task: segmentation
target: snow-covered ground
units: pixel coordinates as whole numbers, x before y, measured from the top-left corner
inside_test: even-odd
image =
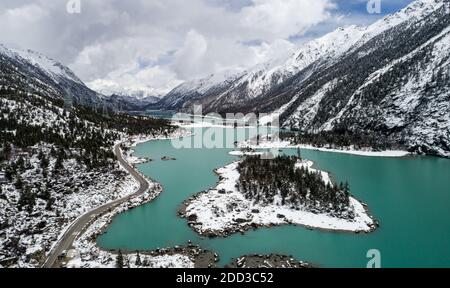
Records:
[[[127,137],[125,141],[122,141],[123,144],[129,147],[133,148],[142,143],[143,143],[155,140],[170,140],[185,137],[191,136],[192,132],[188,130],[182,129],[177,129],[174,131],[166,135],[139,135]]]
[[[67,263],[67,268],[112,268],[117,267],[117,253],[103,250],[98,247],[95,240],[100,234],[104,232],[115,216],[123,212],[148,203],[160,195],[163,190],[161,186],[148,180],[150,185],[149,191],[132,199],[126,203],[120,205],[109,213],[102,216],[91,223],[84,234],[75,240],[74,245],[73,256]],[[129,268],[193,268],[195,264],[193,258],[185,253],[174,253],[167,251],[168,252],[161,251],[156,255],[152,252],[139,256],[142,264],[138,265],[137,258],[137,253],[129,253],[123,254],[125,265]],[[138,157],[130,156],[134,151],[129,149],[141,143],[156,140],[162,140],[171,139],[189,136],[190,132],[182,129],[178,129],[169,135],[149,136],[143,135],[132,137],[128,137],[127,140],[122,142],[128,149],[126,161],[135,160],[142,161]],[[131,164],[142,163],[140,162],[128,162]]]
[[[340,153],[356,155],[360,156],[375,157],[404,157],[410,155],[410,153],[406,151],[398,150],[375,151],[371,151],[357,150],[353,148],[355,147],[348,147],[348,151],[346,148],[345,150],[328,148],[320,148],[314,147],[310,145],[300,145],[299,147],[303,149],[320,151],[325,152],[329,152]]]
[[[58,174],[54,174],[56,159],[49,156],[52,145],[42,143],[24,151],[15,151],[11,161],[16,161],[20,155],[24,160],[26,169],[19,173],[25,184],[30,187],[35,194],[41,195],[43,191],[49,191],[49,196],[37,196],[35,204],[30,212],[26,209],[20,210],[19,205],[22,191],[16,188],[15,182],[2,183],[0,202],[0,225],[2,229],[0,233],[0,267],[27,267],[32,268],[41,266],[47,254],[76,219],[95,208],[134,193],[139,189],[139,183],[118,164],[114,164],[114,168],[91,170],[74,159],[79,151],[72,150],[73,157],[63,161],[64,168],[59,170]],[[149,181],[151,189],[144,194],[134,198],[99,220],[106,219],[104,223],[108,223],[113,216],[122,211],[147,203],[156,197],[162,190],[159,184],[153,183]],[[142,142],[159,139],[170,139],[187,135],[186,131],[179,129],[168,135],[143,136],[126,138],[121,139],[127,147],[134,146]],[[188,267],[190,263],[176,256],[158,255],[162,256],[149,261],[152,267]],[[94,255],[99,251],[95,243],[85,244],[84,248],[79,251],[76,255]],[[46,170],[48,175],[44,177],[41,161],[38,157],[40,151],[49,158],[49,164]],[[83,267],[101,267],[97,264],[105,262],[106,256],[90,263],[82,260]],[[47,198],[55,200],[49,207]],[[94,229],[100,227],[95,225],[87,229]],[[76,256],[71,266],[76,266]],[[99,257],[105,255],[98,252]],[[164,262],[159,264],[158,259]]]
[[[235,128],[234,127],[232,123],[227,124],[229,125],[220,124],[216,124],[211,121],[194,121],[196,122],[186,123],[181,123],[177,122],[173,124],[179,127],[184,129],[205,128],[215,128],[234,129],[242,129],[257,128],[254,126],[239,126]]]
[[[107,227],[111,222],[115,216],[127,210],[140,206],[153,200],[162,192],[162,188],[157,184],[153,184],[149,191],[119,206],[109,213],[102,216],[91,223],[84,234],[77,238],[74,244],[74,248],[71,253],[74,257],[67,262],[67,268],[112,268],[117,267],[117,253],[103,250],[98,247],[95,240]],[[133,268],[141,267],[156,268],[194,268],[194,262],[188,256],[181,254],[164,254],[152,256],[153,255],[140,255],[141,265],[137,264],[137,253],[124,253],[123,256],[126,267]]]
[[[238,150],[229,152],[230,155],[235,156],[256,156],[264,154],[263,152],[251,151],[236,151]]]
[[[293,144],[289,141],[273,140],[269,141],[262,139],[258,146],[255,140],[249,140],[244,142],[238,143],[238,147],[242,149],[246,149],[246,148],[255,150],[260,149],[294,149],[299,148],[303,149],[320,151],[325,152],[329,152],[349,154],[361,156],[376,157],[404,157],[410,154],[410,153],[406,151],[396,150],[376,151],[364,150],[358,150],[353,147],[348,147],[341,149],[330,148],[324,147],[315,147],[311,145],[300,144],[298,145]]]
[[[275,201],[276,204],[263,205],[254,203],[246,199],[243,194],[236,189],[236,185],[239,179],[238,162],[235,162],[215,171],[220,175],[221,179],[216,187],[204,193],[200,193],[186,203],[185,213],[185,217],[189,219],[189,225],[196,231],[201,234],[212,236],[226,236],[233,233],[242,232],[253,227],[263,226],[268,227],[277,225],[290,224],[299,225],[314,228],[338,231],[361,232],[369,232],[375,229],[375,222],[368,214],[363,204],[354,198],[350,198],[350,206],[356,217],[352,220],[342,219],[331,216],[327,214],[317,214],[304,210],[281,205],[281,201]],[[310,161],[298,163],[298,166],[304,166],[310,168],[314,164]],[[325,182],[331,182],[329,175],[325,172],[321,172]]]
[[[192,136],[192,132],[186,129],[179,128],[167,135],[140,135],[128,137],[124,140],[118,141],[116,143],[122,143],[128,149],[125,151],[123,151],[124,159],[132,165],[135,165],[145,163],[152,160],[148,158],[141,158],[134,155],[135,152],[134,149],[137,145],[147,142],[157,140],[169,140]]]
[[[133,177],[125,173],[118,165],[114,169],[89,170],[82,164],[78,163],[75,159],[68,159],[63,162],[64,169],[59,170],[58,174],[54,174],[55,158],[49,157],[48,177],[44,177],[37,151],[43,151],[44,155],[49,155],[52,146],[45,144],[34,146],[30,152],[21,152],[20,154],[25,160],[27,168],[22,172],[18,171],[23,182],[37,194],[36,201],[31,211],[25,209],[19,210],[19,204],[21,193],[13,182],[2,184],[2,197],[0,201],[0,222],[7,227],[1,230],[0,247],[0,265],[11,267],[39,267],[44,259],[46,254],[54,245],[70,224],[81,215],[98,206],[133,193],[139,187]],[[53,203],[49,206],[47,199],[52,199]]]

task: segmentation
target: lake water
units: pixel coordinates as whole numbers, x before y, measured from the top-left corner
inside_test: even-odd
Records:
[[[378,249],[381,253],[381,266],[386,267],[450,267],[450,160],[430,157],[385,158],[356,156],[344,154],[302,150],[303,157],[314,161],[319,169],[330,172],[337,181],[348,181],[353,195],[369,205],[370,211],[380,223],[381,227],[371,234],[361,234],[339,233],[316,230],[312,231],[302,227],[288,226],[259,230],[224,238],[210,239],[201,237],[188,227],[186,220],[177,217],[177,211],[181,203],[191,196],[216,184],[218,177],[212,172],[216,168],[224,166],[237,158],[227,154],[232,149],[174,149],[169,140],[147,142],[136,147],[136,155],[149,157],[155,161],[138,166],[139,170],[164,186],[164,192],[152,202],[117,216],[109,227],[107,233],[98,238],[98,243],[102,248],[130,250],[152,249],[186,244],[190,240],[206,249],[216,251],[221,256],[220,265],[228,264],[232,258],[248,254],[259,253],[263,254],[276,253],[291,255],[300,260],[306,261],[322,267],[366,267],[368,260],[366,256],[368,249]],[[163,156],[175,157],[177,161],[160,161]],[[284,150],[289,154],[297,151]]]

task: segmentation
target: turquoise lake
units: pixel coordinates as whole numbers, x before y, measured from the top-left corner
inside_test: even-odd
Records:
[[[302,156],[315,162],[318,168],[330,172],[337,181],[349,181],[353,196],[368,204],[371,213],[380,223],[381,227],[373,233],[367,234],[336,233],[293,226],[285,226],[248,232],[244,235],[237,234],[228,238],[220,238],[212,239],[201,237],[188,227],[186,220],[177,217],[177,211],[183,201],[195,194],[214,186],[219,179],[212,170],[225,165],[239,158],[227,154],[234,149],[174,149],[169,139],[144,143],[136,146],[136,155],[150,157],[154,161],[137,166],[140,171],[163,185],[165,191],[156,199],[150,203],[118,215],[108,228],[107,233],[98,238],[99,247],[110,249],[139,250],[160,248],[186,244],[190,240],[206,249],[217,252],[220,256],[220,266],[229,263],[231,259],[247,254],[259,253],[263,254],[276,253],[291,255],[300,260],[307,261],[321,267],[366,267],[369,260],[366,256],[368,249],[378,249],[381,253],[381,267],[450,267],[450,160],[431,157],[410,157],[400,158],[366,157],[344,154],[302,150]],[[163,156],[176,157],[176,161],[160,161]],[[289,154],[297,151],[283,150]]]

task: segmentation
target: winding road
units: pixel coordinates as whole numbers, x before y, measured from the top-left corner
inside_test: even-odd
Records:
[[[71,248],[75,239],[83,233],[87,225],[95,218],[113,209],[119,205],[128,201],[131,199],[144,193],[150,188],[149,182],[142,176],[124,159],[120,148],[120,144],[114,145],[114,153],[122,167],[138,181],[140,186],[138,191],[123,198],[115,200],[94,209],[81,216],[73,222],[64,234],[58,241],[58,242],[49,253],[45,262],[42,267],[45,268],[59,268],[58,256]]]

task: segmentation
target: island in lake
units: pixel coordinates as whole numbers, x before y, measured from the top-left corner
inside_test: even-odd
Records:
[[[273,159],[265,159],[258,155],[251,155],[238,162],[232,163],[215,171],[221,177],[218,185],[213,189],[200,193],[186,201],[179,212],[180,216],[187,218],[189,225],[199,234],[211,237],[225,237],[233,234],[260,227],[270,227],[288,224],[305,226],[312,229],[320,229],[360,233],[364,232],[368,233],[376,229],[378,223],[368,214],[366,206],[351,196],[348,184],[334,184],[327,173],[312,168],[313,162],[293,156],[280,156]]]

